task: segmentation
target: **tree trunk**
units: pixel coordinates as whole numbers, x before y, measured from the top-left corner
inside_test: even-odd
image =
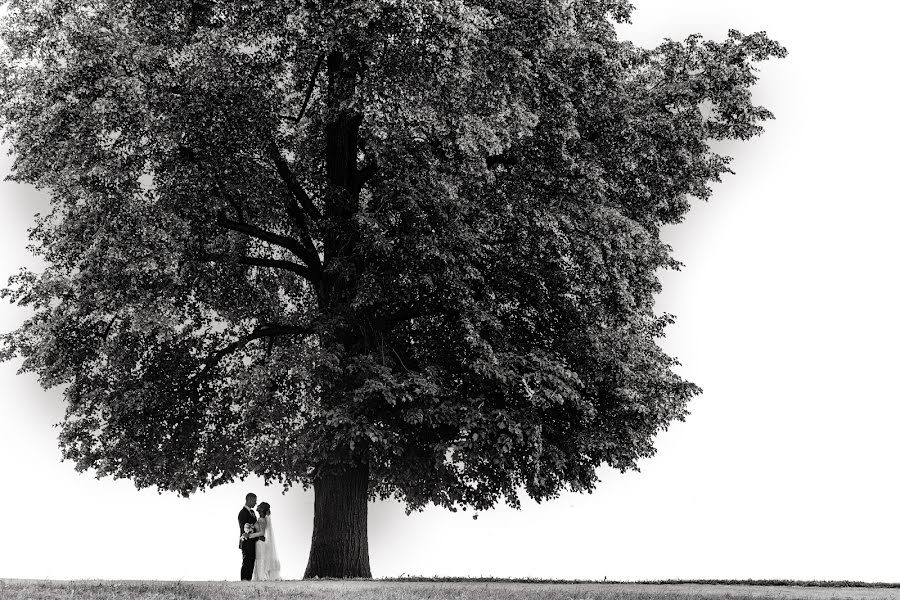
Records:
[[[304,578],[322,577],[341,578],[371,578],[368,549],[367,530],[368,466],[358,466],[351,469],[320,476],[313,483],[315,497],[313,533],[309,559]]]
[[[326,218],[322,235],[325,266],[319,293],[320,311],[331,317],[338,317],[330,334],[324,337],[322,344],[342,360],[348,353],[352,354],[357,343],[352,328],[347,321],[356,287],[359,268],[356,250],[358,235],[352,217],[357,207],[358,195],[356,172],[359,129],[362,117],[350,109],[362,66],[357,60],[352,60],[339,51],[332,51],[327,58],[328,88],[325,94],[329,117],[326,123],[325,148],[326,174],[331,185],[325,196],[324,214]],[[327,469],[314,479],[314,523],[309,560],[304,577],[371,578],[367,536],[368,464],[360,464],[340,471]],[[340,388],[343,383],[339,375],[324,367],[322,395],[334,402],[347,401]]]

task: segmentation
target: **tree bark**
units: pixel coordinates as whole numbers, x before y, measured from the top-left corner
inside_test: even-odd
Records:
[[[342,471],[319,476],[313,483],[315,497],[313,533],[309,559],[304,578],[371,578],[367,534],[368,466],[363,465]]]

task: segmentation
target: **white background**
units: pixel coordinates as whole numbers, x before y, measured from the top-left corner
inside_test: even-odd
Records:
[[[762,138],[728,147],[736,174],[716,186],[710,203],[697,203],[684,223],[665,232],[685,270],[666,274],[658,310],[678,315],[663,346],[683,362],[682,374],[705,389],[690,405],[691,416],[658,437],[658,456],[642,463],[640,473],[601,472],[603,482],[593,495],[568,495],[540,505],[526,502],[521,511],[498,508],[479,517],[433,509],[407,517],[395,503],[370,504],[369,540],[373,576],[420,575],[618,579],[695,578],[756,578],[900,580],[897,462],[898,454],[897,327],[897,191],[896,3],[870,0],[853,3],[803,0],[637,0],[633,25],[621,28],[622,36],[645,46],[696,32],[720,40],[731,26],[746,32],[765,30],[791,50],[788,59],[763,64],[755,98],[778,115]],[[0,546],[0,577],[61,578],[238,579],[240,554],[235,545],[236,514],[248,490],[271,502],[285,577],[300,578],[305,567],[312,525],[312,492],[282,492],[251,479],[187,499],[136,489],[129,481],[97,480],[60,461],[53,424],[62,418],[60,391],[42,391],[31,375],[16,376],[17,363],[0,365],[0,512],[7,539]],[[31,215],[45,206],[37,192],[7,183],[1,185],[0,278],[33,261],[24,251]],[[0,330],[14,329],[25,313],[5,304],[0,307]]]

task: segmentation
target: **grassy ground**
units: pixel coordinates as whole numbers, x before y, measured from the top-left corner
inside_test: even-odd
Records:
[[[900,587],[876,587],[871,584],[851,585],[845,582],[780,582],[776,585],[761,585],[757,582],[736,582],[725,584],[689,582],[669,583],[544,583],[505,581],[450,580],[390,581],[296,581],[253,583],[227,582],[64,581],[0,580],[0,600],[290,600],[476,600],[485,599],[508,600],[720,600],[800,599],[821,600],[843,599],[854,600],[875,600],[900,599]]]

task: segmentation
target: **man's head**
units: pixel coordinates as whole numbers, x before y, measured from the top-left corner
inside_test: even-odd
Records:
[[[253,508],[257,502],[257,498],[256,494],[252,493],[248,493],[245,498],[245,505],[250,508]]]

